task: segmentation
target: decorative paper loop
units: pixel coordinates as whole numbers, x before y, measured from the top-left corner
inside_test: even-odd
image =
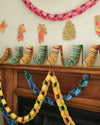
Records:
[[[39,24],[38,29],[38,37],[39,43],[44,42],[44,35],[48,34],[47,33],[47,29],[45,25],[46,24],[41,24],[43,25]]]
[[[32,109],[29,113],[30,114],[25,115],[27,116],[20,117],[16,115],[16,114],[12,112],[9,106],[8,106],[6,101],[4,97],[1,85],[1,80],[0,83],[0,101],[1,107],[3,107],[5,112],[7,113],[7,118],[9,118],[9,117],[16,122],[20,123],[24,123],[23,124],[30,121],[31,120],[36,116],[40,109],[42,105],[43,101],[44,100],[48,90],[50,83],[50,75],[47,75],[44,81],[43,80],[43,84],[40,92],[38,97],[37,98],[37,99]]]
[[[52,86],[54,94],[55,99],[59,109],[61,115],[65,124],[68,125],[75,125],[74,121],[72,119],[69,115],[69,113],[67,109],[67,107],[63,99],[63,96],[60,89],[60,85],[58,81],[56,76],[54,74],[51,78]]]
[[[66,24],[64,28],[63,35],[63,39],[66,40],[71,40],[75,39],[76,35],[76,32],[74,24],[69,20],[66,22]]]
[[[27,31],[24,29],[24,24],[20,24],[22,25],[19,25],[18,29],[18,33],[17,40],[20,41],[24,39],[23,33]]]
[[[75,88],[70,91],[68,92],[70,93],[65,94],[63,97],[63,98],[66,102],[73,98],[81,93],[88,84],[90,81],[90,74],[84,74],[83,78],[82,78]],[[38,96],[40,91],[38,87],[36,85],[29,71],[30,70],[24,70],[25,78],[27,80],[29,87],[33,92],[34,93]],[[55,100],[47,96],[46,97],[44,101],[44,102],[49,104],[50,105],[55,106]]]
[[[42,10],[41,10],[35,6],[28,0],[22,0],[26,6],[28,8],[37,15],[47,20],[59,21],[57,20],[61,21],[59,20],[65,20],[73,17],[79,15],[87,10],[96,4],[98,4],[96,3],[100,0],[90,0],[78,7],[77,8],[65,13],[56,14],[52,14],[45,12]]]
[[[100,38],[100,15],[96,15],[98,16],[95,16],[95,25],[96,29],[96,33]]]
[[[6,29],[7,25],[5,22],[5,19],[0,25],[0,32],[3,33],[5,32],[5,27]]]

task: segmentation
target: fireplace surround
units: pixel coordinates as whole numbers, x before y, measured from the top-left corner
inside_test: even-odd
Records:
[[[25,124],[26,125],[65,125],[63,121],[59,111],[57,105],[55,106],[51,106],[47,104],[43,104],[42,108],[40,110],[39,114],[37,114],[37,116],[31,121],[30,122]],[[100,113],[93,112],[85,110],[69,107],[68,108],[69,112],[76,124],[77,125],[100,125]],[[19,116],[26,115],[31,109],[35,102],[36,101],[28,98],[20,97],[18,97],[18,114]],[[19,124],[17,125],[21,125],[23,124]]]

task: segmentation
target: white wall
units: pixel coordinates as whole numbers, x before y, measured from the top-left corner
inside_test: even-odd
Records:
[[[83,44],[84,46],[84,59],[87,57],[89,48],[90,48],[91,44],[100,44],[100,36],[99,38],[96,34],[95,28],[94,17],[96,15],[100,15],[100,2],[99,0],[98,4],[88,10],[84,13],[71,19],[70,20],[75,24],[76,30],[76,37],[74,40],[68,41],[69,40],[64,41],[62,37],[63,35],[63,29],[67,20],[65,21],[49,21],[41,18],[36,15],[27,8],[22,1],[23,0],[2,0],[1,4],[0,5],[0,22],[2,22],[5,18],[8,25],[4,34],[1,34],[0,32],[0,56],[2,56],[4,51],[6,47],[11,47],[13,50],[13,52],[16,45],[25,46],[30,46],[30,45],[34,46],[34,54],[36,55],[38,48],[40,44],[38,42],[38,35],[37,28],[39,23],[44,24],[46,25],[48,33],[45,37],[45,42],[41,43],[41,45],[47,45],[49,46],[49,50],[51,49],[53,45],[57,45],[59,44],[63,45],[64,50],[64,54],[65,58],[69,56],[71,51],[71,48],[72,44]],[[39,8],[47,12],[52,13],[61,13],[66,12],[72,9],[76,8],[87,1],[87,0],[40,0],[32,0],[30,1]],[[26,30],[26,32],[24,35],[24,41],[22,41],[18,42],[16,38],[17,38],[17,27],[24,22]],[[100,66],[99,63],[100,58],[99,60],[96,61],[95,66]]]

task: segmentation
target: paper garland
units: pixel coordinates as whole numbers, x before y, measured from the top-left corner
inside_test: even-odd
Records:
[[[48,34],[47,33],[47,29],[45,25],[46,24],[39,24],[38,29],[38,37],[39,43],[44,42],[44,35]]]
[[[26,115],[25,116],[21,116],[21,117],[11,111],[10,107],[7,105],[7,102],[4,97],[1,84],[1,80],[0,83],[0,100],[1,108],[4,108],[4,112],[5,110],[7,114],[6,118],[7,116],[7,122],[9,117],[14,121],[18,123],[20,123],[24,124],[32,120],[33,118],[34,120],[34,118],[38,113],[43,103],[43,101],[45,98],[45,97],[47,94],[48,89],[50,84],[50,80],[48,79],[50,79],[50,75],[48,74],[43,82],[41,89],[41,90],[38,97],[37,96],[37,100],[36,100],[34,105],[30,112]]]
[[[0,25],[0,32],[3,33],[5,32],[5,27],[6,29],[7,25],[5,22],[5,19]]]
[[[45,12],[42,10],[41,10],[35,6],[35,5],[30,2],[30,0],[22,0],[28,9],[29,9],[37,15],[41,17],[42,18],[46,19],[47,20],[60,21],[68,19],[81,14],[86,11],[93,6],[96,5],[99,0],[89,0],[80,6],[75,9],[72,10],[64,13],[54,14],[49,13]]]
[[[49,86],[50,86],[51,83],[52,85],[53,91],[55,99],[59,109],[61,115],[65,124],[68,125],[75,125],[74,121],[72,119],[69,114],[68,109],[67,111],[67,106],[64,101],[63,98],[60,88],[60,86],[56,76],[55,75],[53,71],[53,76],[51,76],[51,71],[50,71],[43,82],[41,89],[41,90],[38,97],[37,96],[37,100],[36,100],[34,105],[30,112],[26,115],[25,116],[21,116],[21,117],[16,115],[16,114],[12,112],[10,108],[7,104],[6,99],[5,101],[4,95],[2,90],[1,81],[0,82],[0,99],[1,109],[4,108],[4,110],[2,110],[7,112],[7,118],[9,117],[14,121],[18,123],[20,123],[24,124],[28,122],[33,119],[34,119],[34,118],[39,112],[40,109],[47,94]],[[7,120],[8,122],[8,119]]]
[[[20,41],[24,39],[23,33],[27,32],[26,31],[24,28],[24,24],[20,24],[22,25],[19,25],[18,30],[17,40]]]
[[[74,24],[69,20],[68,20],[65,25],[63,33],[63,39],[66,40],[71,40],[75,39],[76,35],[76,32]]]

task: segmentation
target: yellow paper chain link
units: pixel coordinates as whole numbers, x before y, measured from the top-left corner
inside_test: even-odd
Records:
[[[25,115],[27,116],[23,116],[21,117],[16,115],[15,113],[11,112],[11,110],[7,105],[7,103],[4,97],[1,85],[1,80],[0,83],[0,96],[2,96],[2,99],[0,100],[6,111],[9,115],[14,121],[19,123],[23,123],[23,124],[30,121],[31,120],[36,116],[39,111],[39,110],[41,107],[43,103],[43,99],[44,101],[46,94],[47,96],[47,92],[50,84],[50,75],[48,74],[43,82],[43,84],[40,92],[38,97],[37,98],[37,99],[32,109],[29,113],[30,114]]]
[[[75,125],[74,121],[72,121],[72,119],[69,115],[66,104],[64,103],[63,96],[62,96],[59,83],[54,73],[53,72],[53,76],[50,75],[51,72],[50,71],[43,82],[43,84],[40,92],[38,97],[37,98],[37,99],[31,111],[25,116],[20,117],[15,114],[16,113],[11,112],[11,110],[7,105],[7,103],[4,97],[1,85],[1,80],[0,83],[0,96],[2,96],[2,99],[0,100],[6,111],[9,115],[14,121],[19,123],[23,123],[23,124],[30,121],[31,120],[36,116],[40,109],[43,103],[43,101],[45,98],[45,97],[47,94],[48,89],[50,85],[50,82],[52,82],[52,86],[54,94],[55,99],[57,104],[60,111],[61,117],[62,115],[63,120],[66,125]]]
[[[54,94],[55,99],[60,111],[61,117],[62,115],[63,120],[66,125],[75,125],[74,121],[72,121],[72,119],[69,115],[66,104],[64,102],[63,97],[60,90],[60,86],[58,81],[55,75],[54,74],[51,78],[52,86]]]

